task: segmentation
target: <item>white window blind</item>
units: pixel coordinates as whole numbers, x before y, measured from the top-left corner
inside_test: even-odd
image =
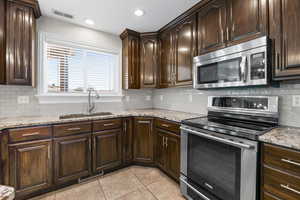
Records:
[[[117,55],[109,53],[76,47],[51,43],[46,43],[46,62],[48,83],[48,93],[82,93],[86,92],[88,88],[94,88],[95,90],[108,92],[115,90],[115,72],[117,65]]]

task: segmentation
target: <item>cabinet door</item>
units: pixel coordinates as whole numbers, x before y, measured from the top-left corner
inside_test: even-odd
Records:
[[[160,37],[160,52],[161,50],[160,59],[160,64],[161,62],[160,71],[160,88],[166,88],[172,85],[173,83],[172,79],[174,60],[173,38],[174,37],[172,33],[173,32],[168,31],[163,33],[162,34]]]
[[[142,163],[152,163],[153,161],[153,135],[152,131],[153,123],[153,119],[145,118],[135,118],[134,131],[134,161]]]
[[[123,121],[123,160],[125,164],[129,164],[132,162],[133,158],[133,119],[131,118],[125,118]]]
[[[198,15],[198,52],[199,55],[207,53],[225,47],[226,37],[226,21],[227,23],[226,16],[226,4],[225,0],[214,0],[206,6],[202,8]]]
[[[93,172],[96,173],[100,172],[104,170],[116,167],[120,165],[121,165],[122,159],[122,154],[121,150],[122,146],[121,141],[122,143],[122,130],[120,129],[114,129],[116,130],[111,130],[99,132],[93,134],[93,143],[94,141],[93,150]]]
[[[15,188],[17,197],[26,195],[37,191],[46,189],[51,186],[52,180],[52,154],[51,141],[42,141],[40,142],[30,142],[12,145],[9,146],[10,164],[10,184]]]
[[[35,65],[35,41],[36,29],[35,18],[34,13],[32,8],[21,5],[16,3],[8,2],[7,9],[7,31],[6,35],[7,43],[6,41],[7,50],[6,48],[7,58],[7,84],[28,85],[32,85],[32,73],[34,69]]]
[[[57,184],[66,182],[90,175],[91,167],[91,134],[83,134],[85,135],[72,136],[56,139],[54,140],[55,162],[55,182]]]
[[[274,62],[274,77],[276,80],[293,79],[300,79],[300,56],[295,56],[300,54],[300,15],[299,11],[300,7],[300,1],[296,0],[269,0],[270,9],[270,36],[273,40],[272,46],[273,44]]]
[[[156,163],[159,167],[165,169],[166,159],[166,147],[165,143],[166,135],[165,131],[159,130],[161,129],[156,129],[156,145],[155,143],[156,158],[155,156]]]
[[[175,50],[175,57],[174,74],[175,84],[176,86],[187,85],[191,85],[192,83],[193,58],[196,54],[196,36],[195,38],[196,30],[196,16],[194,16],[180,24],[176,27]]]
[[[5,61],[6,57],[6,53],[5,51],[6,47],[5,42],[5,34],[6,26],[5,28],[6,22],[5,14],[6,10],[5,9],[6,1],[2,0],[0,2],[0,38],[0,82],[1,84],[5,83],[5,66],[6,62]]]
[[[234,44],[246,41],[265,35],[266,33],[267,4],[267,0],[227,0],[228,4],[229,22],[228,33],[229,31],[229,39],[232,45]]]
[[[158,48],[157,41],[157,37],[155,33],[153,36],[142,36],[141,43],[141,87],[144,88],[154,88],[156,87],[157,77],[157,62],[158,58],[157,53],[157,46]]]
[[[138,89],[140,88],[139,83],[140,85],[140,71],[139,73],[140,65],[140,53],[139,55],[140,48],[139,42],[140,44],[140,42],[138,37],[129,37],[129,63],[130,67],[129,70],[130,74],[129,77],[130,89]]]
[[[179,180],[180,170],[180,136],[170,133],[168,135],[167,133],[166,145],[167,151],[166,158],[167,156],[167,161],[166,165],[167,171],[171,176],[177,180]]]

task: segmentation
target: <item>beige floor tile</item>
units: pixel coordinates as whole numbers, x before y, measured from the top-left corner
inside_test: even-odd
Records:
[[[184,200],[180,192],[179,185],[172,180],[170,179],[165,178],[164,180],[156,182],[152,184],[147,186],[147,187],[156,198],[160,200]]]
[[[104,193],[107,200],[114,200],[132,192],[140,188],[144,187],[139,181],[134,174],[127,170],[122,170],[122,171],[115,173],[112,174],[99,179],[101,187],[102,187]]]
[[[143,184],[146,186],[159,181],[163,180],[166,176],[159,170],[155,168],[151,168],[151,169],[144,170],[140,170],[134,171],[133,172],[142,183]]]
[[[54,193],[51,193],[43,195],[33,198],[29,199],[31,200],[55,200],[55,194]]]
[[[156,200],[156,198],[146,189],[142,188],[142,189],[137,190],[119,198],[118,200]]]

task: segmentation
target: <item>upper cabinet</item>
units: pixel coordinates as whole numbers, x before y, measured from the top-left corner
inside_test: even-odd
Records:
[[[141,58],[140,65],[140,72],[141,72],[140,76],[141,84],[140,82],[141,88],[155,88],[157,85],[157,78],[158,58],[158,37],[157,33],[143,33],[145,34],[141,34],[140,47],[141,45],[140,54]]]
[[[123,89],[139,89],[140,87],[140,34],[134,31],[127,29],[120,35],[120,36],[122,40],[122,70],[123,76],[122,74]]]
[[[227,0],[228,14],[228,28],[227,32],[228,36],[229,44],[235,44],[253,39],[262,36],[266,34],[267,10],[267,0]]]
[[[175,58],[173,74],[174,72],[174,85],[176,86],[191,85],[192,83],[192,77],[193,57],[196,56],[196,17],[195,15],[190,18],[184,21],[175,27],[175,32],[174,45],[175,49],[174,60]]]
[[[226,0],[214,0],[203,8],[198,14],[198,54],[202,54],[219,49],[224,48],[226,44],[226,36],[227,38],[226,27],[227,22],[226,13]]]
[[[300,0],[269,0],[270,27],[270,38],[272,39],[274,64],[273,76],[275,80],[300,79],[300,36],[300,12],[299,14],[300,6]]]
[[[0,29],[0,44],[2,48],[0,50],[0,82],[4,84],[21,85],[34,85],[35,81],[34,78],[35,74],[36,56],[36,18],[40,17],[41,15],[38,3],[34,0],[21,0],[17,1],[13,0],[1,1],[0,6],[1,14]]]

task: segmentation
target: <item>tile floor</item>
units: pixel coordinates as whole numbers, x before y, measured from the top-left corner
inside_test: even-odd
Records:
[[[38,197],[31,199],[32,200],[184,200],[180,193],[179,185],[156,168],[143,167],[137,166],[134,166],[119,170],[106,175],[98,179],[95,179],[89,182],[75,185]]]

